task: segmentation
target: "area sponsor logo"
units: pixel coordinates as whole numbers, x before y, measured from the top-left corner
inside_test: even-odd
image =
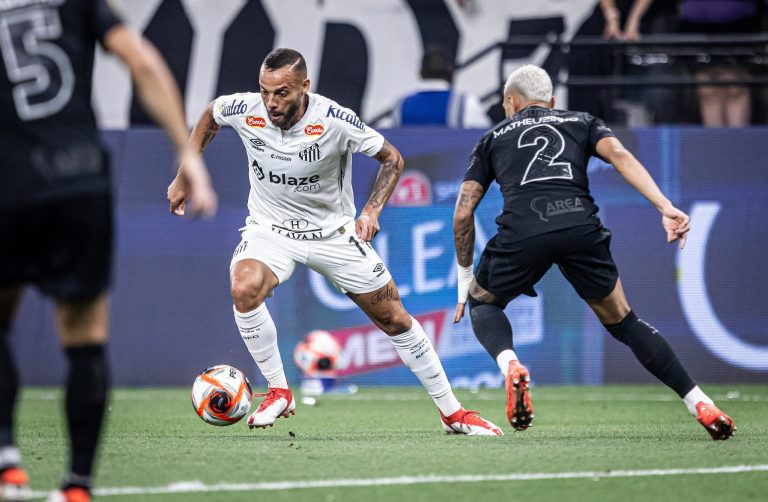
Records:
[[[248,115],[244,118],[246,123],[249,127],[253,127],[264,128],[266,125],[266,120],[264,117]]]
[[[329,330],[341,345],[341,353],[337,363],[337,373],[339,377],[347,376],[403,365],[394,347],[386,335],[376,326],[370,324],[334,330]],[[448,313],[447,309],[419,314],[414,316],[420,323],[431,340],[433,347],[438,347]]]
[[[325,129],[323,125],[319,124],[310,124],[304,127],[304,131],[306,135],[313,136],[318,136],[323,134]]]
[[[531,202],[530,207],[539,217],[542,221],[546,222],[550,221],[548,217],[556,216],[562,214],[574,212],[586,211],[579,197],[569,198],[557,200],[552,200],[548,197],[544,196],[534,198]]]

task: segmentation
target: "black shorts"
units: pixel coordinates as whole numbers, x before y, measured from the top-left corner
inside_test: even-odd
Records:
[[[521,294],[536,296],[534,286],[553,264],[557,264],[563,274],[583,299],[587,300],[604,298],[612,292],[618,279],[618,271],[610,251],[611,232],[603,226],[583,225],[562,230],[550,232],[522,240],[515,240],[510,234],[503,231],[493,237],[488,243],[481,257],[475,275],[478,285],[501,299],[509,300]]]
[[[0,288],[28,283],[34,284],[45,294],[61,301],[86,301],[94,299],[107,289],[110,281],[113,231],[111,198],[107,193],[75,197],[33,205],[0,207]]]

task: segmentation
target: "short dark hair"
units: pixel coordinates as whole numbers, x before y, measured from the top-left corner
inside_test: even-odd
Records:
[[[453,55],[444,45],[430,45],[424,52],[421,67],[421,77],[427,79],[440,79],[448,81],[452,81],[453,73],[455,68]]]
[[[290,66],[292,71],[300,73],[306,74],[307,70],[306,62],[301,53],[295,50],[286,48],[277,48],[268,54],[265,58],[263,64],[264,68],[268,70],[275,70],[286,66]]]

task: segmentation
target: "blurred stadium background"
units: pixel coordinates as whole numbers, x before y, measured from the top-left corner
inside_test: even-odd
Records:
[[[522,63],[542,64],[558,82],[557,97],[562,107],[577,101],[580,109],[605,117],[677,205],[692,214],[693,230],[684,252],[665,244],[657,213],[608,166],[593,159],[590,180],[605,223],[613,232],[614,251],[633,310],[661,329],[697,381],[724,383],[768,383],[768,315],[765,310],[768,185],[765,90],[766,33],[745,33],[735,37],[683,37],[673,33],[649,34],[636,43],[603,42],[597,0],[540,0],[533,2],[498,0],[114,0],[126,19],[155,43],[167,59],[184,94],[190,123],[194,122],[205,104],[217,95],[256,89],[262,58],[276,46],[301,50],[308,62],[312,89],[356,110],[363,120],[375,127],[400,98],[416,86],[423,49],[436,42],[450,48],[459,64],[454,88],[479,95],[495,116],[503,76]],[[233,323],[228,287],[228,266],[246,210],[247,168],[241,143],[231,131],[223,130],[206,154],[222,207],[215,219],[199,223],[172,218],[163,197],[173,169],[172,153],[160,131],[145,126],[148,120],[137,107],[123,69],[100,52],[94,82],[94,97],[105,139],[112,151],[118,225],[110,352],[117,386],[188,385],[202,368],[223,362],[244,369],[258,387],[263,385]],[[494,364],[475,340],[467,323],[451,325],[456,283],[451,226],[453,205],[470,150],[483,132],[440,128],[402,128],[381,131],[405,156],[407,170],[382,218],[382,231],[373,243],[393,272],[407,308],[419,319],[433,339],[454,386],[474,388],[504,384]],[[517,300],[506,310],[514,326],[517,349],[537,383],[570,384],[646,383],[652,381],[625,347],[615,344],[555,270],[538,285],[538,298]],[[416,379],[401,364],[388,340],[320,276],[301,268],[267,303],[279,330],[281,351],[292,382],[300,377],[290,360],[295,344],[314,328],[332,331],[343,344],[339,372],[344,382],[371,385],[417,385]],[[739,81],[752,90],[753,127],[731,129],[702,128],[694,100],[695,67],[714,58],[737,61],[751,73]],[[53,385],[61,380],[65,364],[54,343],[41,343],[54,337],[50,304],[28,290],[16,326],[15,348],[25,385]],[[478,251],[493,233],[501,199],[496,188],[479,209]],[[378,166],[360,155],[354,160],[353,179],[359,208],[367,197]]]

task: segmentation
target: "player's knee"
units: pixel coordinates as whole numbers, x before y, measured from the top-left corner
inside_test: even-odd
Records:
[[[388,311],[378,317],[377,321],[381,329],[389,336],[393,336],[404,333],[412,327],[411,315],[403,308],[400,309]]]
[[[233,278],[230,291],[235,308],[240,312],[249,312],[255,309],[261,305],[266,297],[266,293],[262,291],[261,285],[255,281],[245,279],[241,280],[237,280]]]

